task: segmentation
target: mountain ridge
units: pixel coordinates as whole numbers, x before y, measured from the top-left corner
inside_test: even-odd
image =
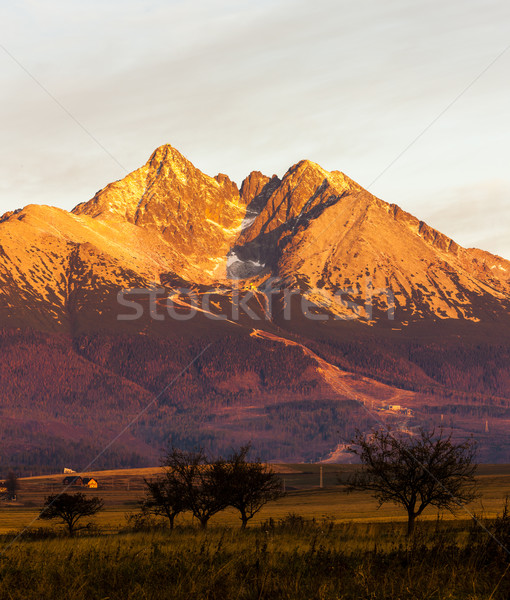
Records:
[[[221,281],[276,277],[286,281],[302,281],[311,289],[323,289],[331,296],[343,290],[348,300],[361,305],[365,300],[363,278],[368,278],[375,289],[392,289],[401,322],[423,317],[484,319],[493,314],[494,299],[506,303],[510,296],[510,262],[481,250],[464,249],[453,240],[397,206],[378,199],[340,171],[328,172],[312,161],[304,160],[292,165],[281,179],[253,172],[243,182],[240,189],[225,175],[207,176],[171,146],[165,145],[155,150],[145,165],[99,191],[91,200],[79,204],[70,212],[33,205],[5,214],[0,220],[0,239],[13,241],[8,229],[16,230],[15,237],[39,239],[38,253],[52,255],[51,244],[58,248],[57,254],[64,257],[72,245],[90,244],[112,264],[103,277],[116,279],[114,263],[126,272],[132,272],[149,284],[158,282],[163,274],[171,272],[187,281],[210,285]],[[12,272],[31,262],[24,247],[11,248],[2,252],[4,276],[12,280]],[[55,260],[51,255],[44,265],[32,265],[22,278],[21,286],[41,290],[36,281],[42,277],[51,288],[51,274],[46,267]]]
[[[162,396],[130,434],[129,443],[110,459],[118,466],[152,460],[169,436],[183,447],[206,446],[212,451],[226,449],[251,437],[264,459],[319,460],[349,438],[355,426],[368,428],[378,420],[409,428],[438,425],[439,414],[453,425],[457,437],[476,432],[488,460],[510,460],[510,447],[505,437],[510,419],[510,262],[482,250],[465,248],[397,206],[378,199],[340,171],[329,172],[307,159],[294,164],[281,178],[252,171],[239,187],[225,175],[207,176],[169,144],[155,150],[145,165],[98,191],[92,198],[69,211],[33,204],[0,217],[0,359],[4,367],[1,373],[0,436],[16,435],[0,453],[1,465],[17,460],[28,468],[34,454],[51,456],[52,466],[68,457],[71,436],[83,436],[72,449],[76,456],[86,456],[140,409],[139,397],[148,403],[177,376],[178,384]],[[401,403],[413,416],[394,414],[384,406]],[[212,350],[194,362],[204,347]],[[484,433],[488,418],[492,432]]]

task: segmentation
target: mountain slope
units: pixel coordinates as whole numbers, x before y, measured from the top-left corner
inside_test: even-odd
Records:
[[[310,161],[302,161],[288,171],[278,186],[269,191],[262,189],[252,202],[264,204],[258,216],[241,234],[232,253],[240,262],[230,270],[241,276],[243,261],[248,265],[247,274],[252,275],[269,272],[288,281],[302,280],[312,289],[319,288],[326,297],[342,291],[344,298],[360,305],[359,316],[368,318],[362,306],[370,295],[370,287],[376,290],[392,290],[399,320],[414,320],[426,317],[477,319],[498,317],[508,311],[510,294],[510,262],[481,251],[463,249],[453,241],[397,207],[378,200],[340,172],[328,173]],[[388,307],[387,295],[380,291],[374,298],[382,311]]]
[[[262,457],[283,460],[317,460],[331,453],[349,437],[356,426],[366,428],[380,421],[412,430],[419,425],[452,424],[458,437],[475,432],[487,460],[510,460],[510,447],[505,437],[510,417],[510,262],[478,249],[465,249],[396,206],[378,199],[339,171],[328,172],[311,161],[300,161],[281,178],[252,171],[239,188],[224,175],[208,177],[168,144],[157,149],[144,166],[102,190],[71,212],[33,204],[0,217],[0,351],[1,371],[0,436],[9,441],[0,452],[0,465],[58,465],[66,460],[70,439],[76,441],[71,454],[85,461],[133,417],[139,408],[150,403],[151,408],[130,432],[129,445],[110,459],[117,467],[152,460],[169,439],[185,447],[201,444],[216,452],[251,438]],[[413,414],[394,414],[383,407],[400,403]]]

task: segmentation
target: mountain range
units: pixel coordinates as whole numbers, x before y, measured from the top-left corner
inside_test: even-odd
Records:
[[[348,460],[344,447],[356,429],[381,424],[413,432],[418,426],[452,426],[456,436],[477,435],[482,460],[510,461],[510,445],[506,438],[510,408],[510,261],[478,249],[466,249],[397,206],[378,199],[340,171],[329,172],[307,159],[291,167],[281,179],[254,171],[238,186],[225,175],[206,176],[172,146],[159,147],[144,166],[102,189],[70,211],[34,204],[0,216],[0,327],[1,379],[0,468],[15,467],[26,472],[85,466],[125,425],[134,421],[124,436],[98,459],[97,466],[135,466],[152,463],[168,443],[188,448],[200,445],[215,453],[249,440],[264,459],[289,461]]]

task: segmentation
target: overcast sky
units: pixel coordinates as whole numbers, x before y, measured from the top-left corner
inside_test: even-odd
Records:
[[[510,49],[493,62],[510,45],[510,3],[506,0],[414,0],[313,0],[153,0],[47,0],[0,2],[1,39],[0,58],[1,114],[0,213],[35,202],[69,208],[91,197],[101,187],[144,164],[156,146],[170,142],[206,174],[225,172],[238,183],[252,170],[281,175],[294,163],[305,157],[330,170],[339,169],[381,198],[397,204],[467,246],[479,246],[510,259]],[[466,92],[393,164],[394,159],[470,85]],[[42,84],[87,130],[89,136],[29,75]]]

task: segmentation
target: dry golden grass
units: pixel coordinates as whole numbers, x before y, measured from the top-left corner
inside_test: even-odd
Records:
[[[339,475],[344,480],[356,467],[352,465],[323,465],[325,488],[319,489],[319,466],[314,464],[274,466],[284,480],[288,495],[279,501],[268,504],[251,523],[258,524],[269,518],[279,519],[290,513],[296,513],[306,518],[327,519],[337,522],[404,522],[406,517],[398,506],[386,505],[378,509],[375,501],[366,493],[345,494],[343,487],[337,483]],[[73,488],[67,491],[84,491],[88,494],[100,496],[105,501],[105,509],[95,517],[94,522],[106,532],[113,532],[126,525],[125,514],[137,510],[137,503],[144,495],[143,479],[152,477],[161,471],[156,467],[152,468],[90,472],[86,474],[97,478],[100,485],[99,489]],[[20,489],[17,503],[0,503],[0,534],[20,529],[29,525],[37,527],[52,527],[51,523],[35,520],[46,496],[64,490],[62,483],[64,474],[20,479]],[[464,520],[469,519],[469,513],[483,514],[490,518],[501,512],[506,494],[510,495],[510,465],[480,465],[478,479],[482,497],[467,508],[469,512],[460,511],[457,517]],[[228,510],[217,515],[211,520],[211,524],[237,526],[239,521],[236,512]],[[435,520],[438,515],[434,509],[430,509],[422,516],[421,520]],[[182,523],[190,522],[190,516],[184,515],[177,520]],[[445,519],[455,518],[447,512],[440,516]]]

